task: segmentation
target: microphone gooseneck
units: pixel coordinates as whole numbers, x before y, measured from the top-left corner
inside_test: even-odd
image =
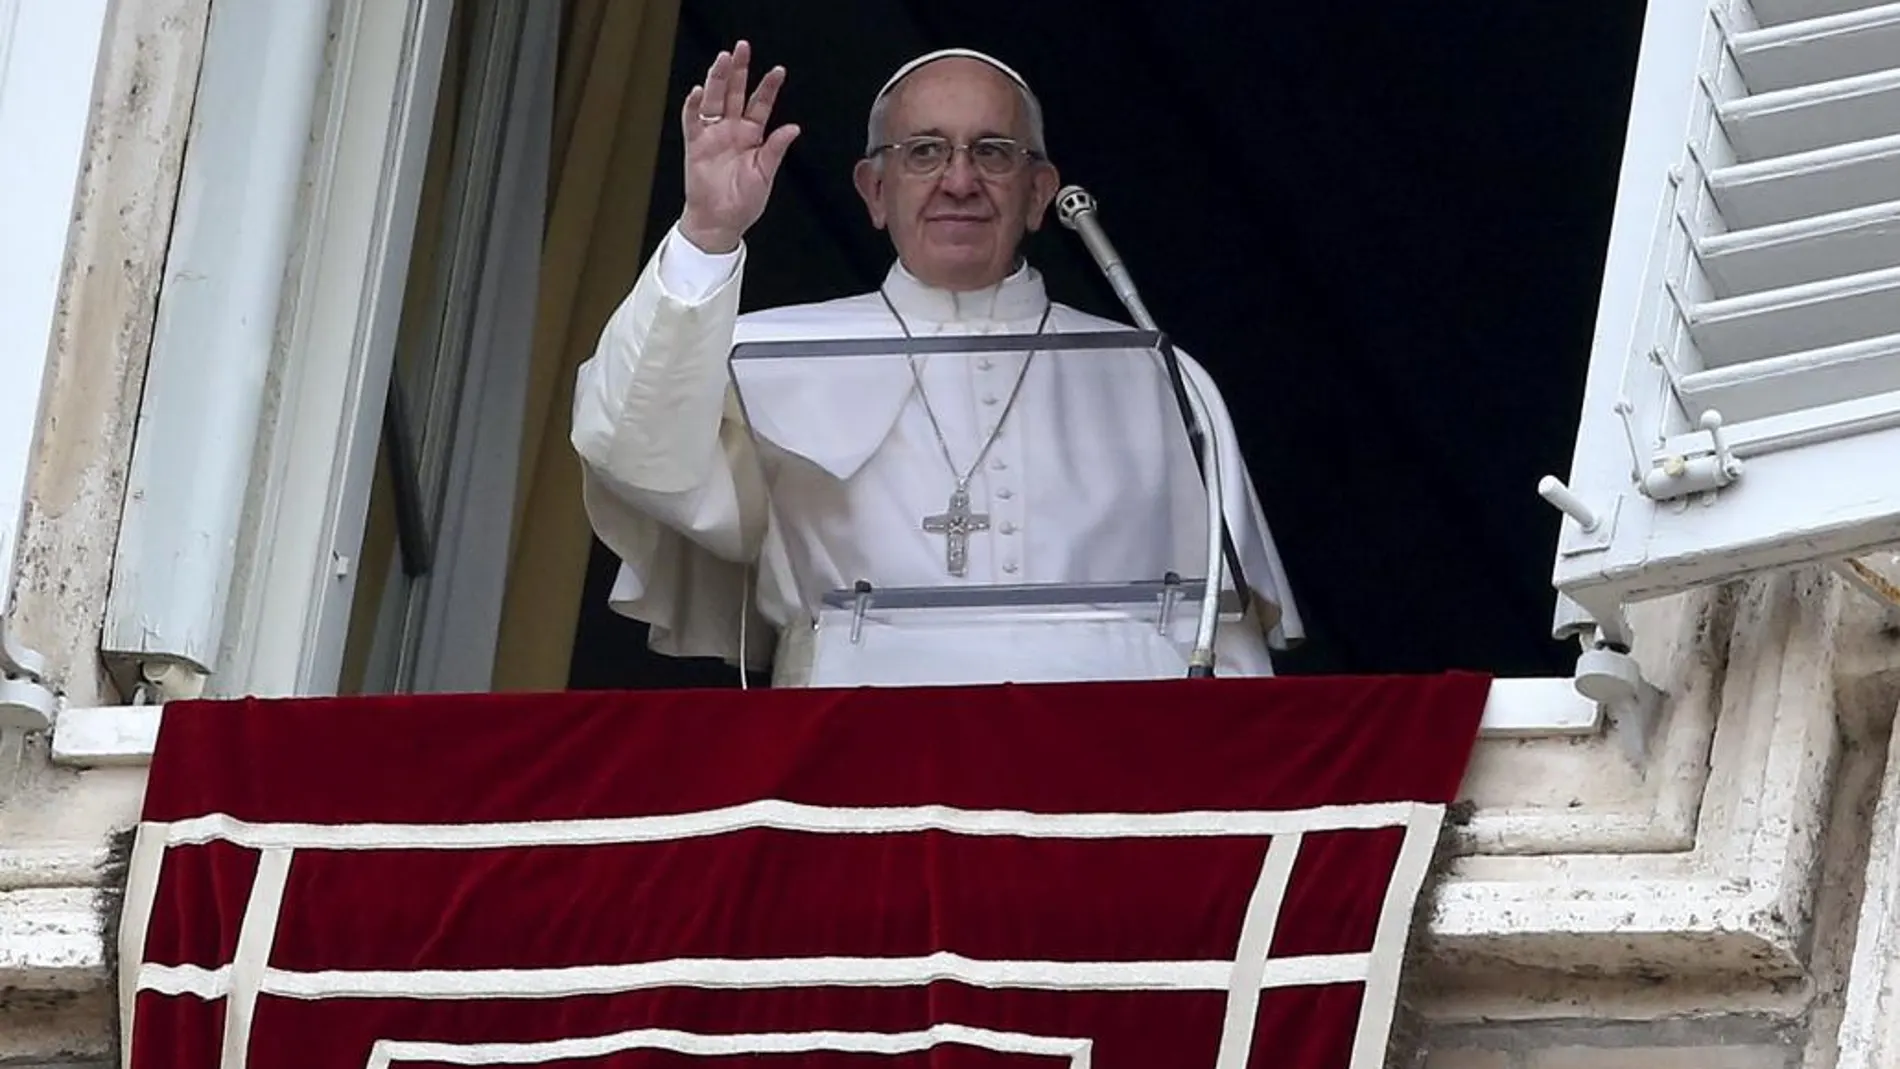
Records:
[[[1211,441],[1215,426],[1200,390],[1183,375],[1173,349],[1164,339],[1159,348],[1168,377],[1187,424],[1206,488],[1208,549],[1200,618],[1187,674],[1191,678],[1213,677],[1215,662],[1214,646],[1219,622],[1219,609],[1230,555],[1234,557],[1232,573],[1237,588],[1244,592],[1245,583],[1227,531],[1219,444]],[[1072,184],[1058,191],[1055,202],[1060,223],[1077,233],[1139,329],[1160,334],[1158,326],[1140,298],[1130,274],[1100,225],[1094,197],[1081,187]]]
[[[1069,185],[1058,191],[1056,199],[1058,218],[1062,225],[1078,233],[1091,255],[1110,283],[1116,295],[1126,308],[1140,330],[1158,331],[1155,321],[1142,302],[1131,276],[1100,224],[1094,197],[1080,186]]]

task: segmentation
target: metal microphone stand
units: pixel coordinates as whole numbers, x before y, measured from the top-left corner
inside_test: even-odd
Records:
[[[1244,610],[1248,603],[1248,588],[1226,520],[1219,443],[1214,440],[1214,424],[1201,391],[1184,376],[1172,345],[1145,306],[1124,267],[1095,220],[1095,200],[1081,187],[1068,186],[1057,193],[1058,218],[1064,226],[1081,234],[1092,255],[1139,329],[1157,334],[1157,348],[1189,434],[1193,453],[1206,487],[1208,544],[1205,584],[1194,650],[1189,659],[1188,678],[1212,678],[1215,673],[1215,644],[1219,623],[1219,609],[1225,574],[1232,574]]]

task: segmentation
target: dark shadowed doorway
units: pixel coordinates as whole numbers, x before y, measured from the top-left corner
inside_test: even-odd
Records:
[[[869,228],[849,183],[871,94],[900,62],[929,49],[957,44],[992,52],[1022,71],[1044,102],[1051,151],[1066,180],[1088,186],[1159,323],[1211,370],[1225,392],[1310,632],[1304,648],[1279,660],[1284,672],[1404,672],[1470,668],[1510,675],[1568,675],[1575,649],[1549,638],[1557,515],[1534,494],[1540,475],[1568,472],[1644,4],[1641,0],[1575,4],[1298,5],[1242,2],[1107,5],[1077,0],[972,7],[903,0],[684,2],[675,52],[670,112],[718,49],[745,35],[763,64],[789,68],[778,117],[804,125],[767,216],[751,236],[745,307],[821,299],[874,288],[891,260],[883,236]],[[644,629],[604,608],[614,562],[597,544],[571,670],[574,687],[679,686],[730,682],[723,666],[677,663],[645,652]],[[1051,226],[1027,250],[1059,301],[1124,318],[1073,234]],[[679,131],[667,124],[646,236],[650,250],[680,209]]]

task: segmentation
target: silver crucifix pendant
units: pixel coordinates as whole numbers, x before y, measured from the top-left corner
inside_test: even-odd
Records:
[[[925,517],[922,522],[925,532],[946,535],[946,567],[952,576],[961,577],[965,575],[968,567],[968,546],[970,533],[988,530],[991,517],[986,513],[972,513],[969,495],[966,489],[959,487],[951,494],[946,512]]]

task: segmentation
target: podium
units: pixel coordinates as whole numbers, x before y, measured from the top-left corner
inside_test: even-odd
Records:
[[[809,686],[902,686],[1175,678],[1202,673],[1216,659],[1224,674],[1269,675],[1264,629],[1257,622],[1220,511],[1210,447],[1200,448],[1195,430],[1209,425],[1192,383],[1181,380],[1167,338],[1157,332],[1120,330],[1078,333],[742,341],[729,354],[731,381],[754,446],[771,511],[760,606],[791,632],[782,646],[805,662],[796,681]],[[985,459],[1000,424],[1016,459],[1006,480]]]

